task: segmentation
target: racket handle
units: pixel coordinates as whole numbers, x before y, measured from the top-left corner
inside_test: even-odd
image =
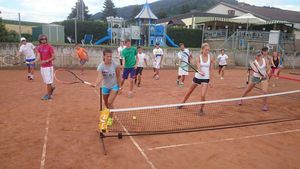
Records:
[[[88,82],[83,81],[85,82],[82,83],[92,86],[94,86],[94,85]]]

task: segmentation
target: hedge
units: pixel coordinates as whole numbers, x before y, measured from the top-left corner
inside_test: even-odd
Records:
[[[167,33],[170,38],[177,44],[182,43],[184,43],[186,47],[191,47],[198,48],[201,46],[202,40],[202,30],[195,29],[177,28],[172,27],[168,27],[167,29]]]

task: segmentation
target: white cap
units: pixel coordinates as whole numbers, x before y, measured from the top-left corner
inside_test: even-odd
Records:
[[[26,38],[25,37],[21,37],[20,41],[26,41]]]

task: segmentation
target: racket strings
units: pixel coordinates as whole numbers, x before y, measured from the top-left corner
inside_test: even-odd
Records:
[[[78,78],[77,76],[70,72],[66,70],[57,70],[55,73],[55,79],[60,82],[70,84],[74,83],[78,83],[81,82]]]

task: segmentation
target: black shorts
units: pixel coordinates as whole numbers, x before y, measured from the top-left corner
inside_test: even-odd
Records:
[[[204,83],[208,84],[210,80],[211,79],[197,79],[195,76],[193,79],[193,82],[200,85],[202,83]]]
[[[219,68],[222,68],[228,66],[226,65],[219,65]]]
[[[136,77],[138,74],[142,75],[143,67],[137,67],[137,70],[136,68],[135,72]]]

